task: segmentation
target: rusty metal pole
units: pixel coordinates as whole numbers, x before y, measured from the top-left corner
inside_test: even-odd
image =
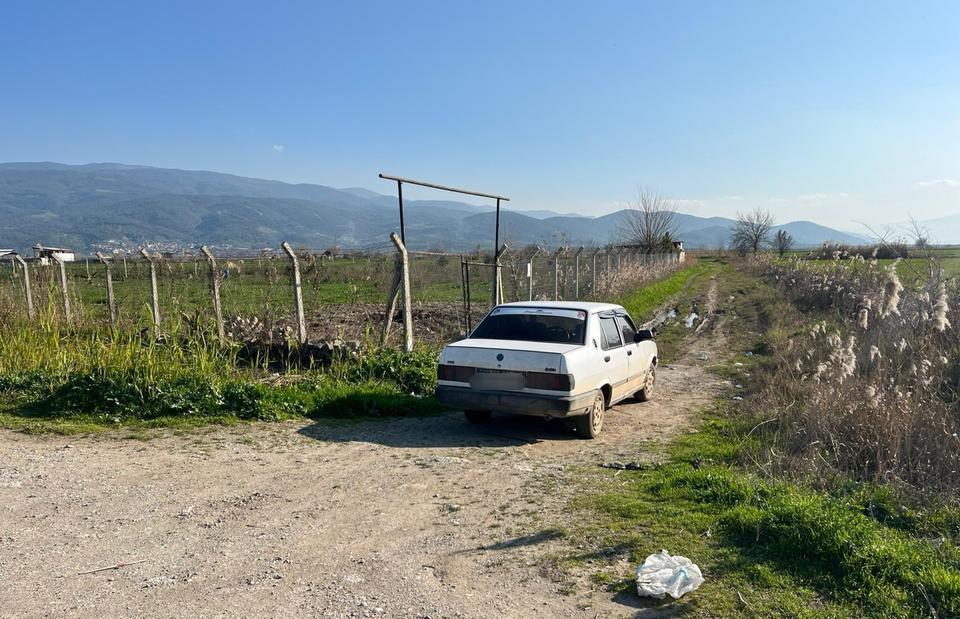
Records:
[[[105,274],[108,306],[111,325],[117,327],[117,318],[112,275],[112,269],[110,259],[102,253],[98,251],[96,255],[99,260],[105,267]]]
[[[493,288],[492,297],[492,307],[496,307],[499,303],[499,289],[500,273],[499,260],[500,250],[499,237],[501,200],[498,196],[496,199],[495,225],[494,260],[494,268],[492,288]]]
[[[24,288],[25,300],[28,317],[30,320],[34,320],[36,316],[33,302],[30,278],[28,263],[19,255],[14,255],[13,258],[21,267],[24,275]]]
[[[219,273],[217,263],[215,257],[207,246],[203,245],[200,250],[206,258],[210,269],[210,280],[212,303],[217,329],[218,337],[221,341],[225,341],[225,330],[221,306]]]
[[[154,326],[155,336],[159,337],[160,333],[160,316],[158,292],[156,266],[154,260],[146,250],[141,248],[140,253],[147,261],[149,266],[151,286],[152,306],[152,317]]]
[[[402,181],[397,180],[398,196],[399,207],[400,227],[400,236],[401,242],[405,243],[405,230],[404,219],[403,202],[402,185]]]
[[[292,279],[297,326],[297,339],[300,344],[306,343],[307,339],[307,334],[302,296],[301,277],[298,259],[293,249],[287,242],[283,242],[281,247],[291,260],[293,270]]]

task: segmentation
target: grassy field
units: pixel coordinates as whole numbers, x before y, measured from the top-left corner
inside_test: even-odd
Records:
[[[56,312],[42,308],[40,321],[32,323],[19,316],[0,324],[0,425],[20,430],[70,432],[117,426],[148,427],[308,417],[353,417],[422,414],[440,410],[431,396],[435,383],[438,343],[426,345],[409,354],[375,346],[336,358],[330,364],[313,365],[296,357],[249,357],[241,342],[218,342],[209,331],[196,332],[172,321],[159,341],[125,325],[115,329],[106,328],[103,323],[79,318],[69,325],[58,319]],[[668,299],[683,281],[703,271],[697,264],[677,271],[664,272],[667,279],[647,285],[647,292],[629,297],[637,311],[647,312]],[[186,267],[181,274],[167,274],[167,279],[195,292],[197,304],[203,301],[203,278]],[[245,291],[255,290],[256,283],[241,278],[227,278],[226,282],[242,280]],[[247,297],[249,311],[263,310]],[[140,278],[128,271],[130,286]],[[72,265],[74,277],[84,265]],[[281,286],[261,278],[263,286]],[[487,298],[477,302],[483,308],[490,302]]]
[[[904,285],[912,285],[927,278],[929,262],[927,258],[922,256],[920,250],[913,250],[910,256],[897,262],[897,271]],[[947,277],[955,278],[960,277],[960,247],[941,247],[930,250],[935,261]],[[796,251],[787,253],[786,258],[792,257],[803,258],[807,256],[808,251]],[[879,264],[883,266],[893,264],[895,260],[887,258],[878,260]],[[833,262],[828,259],[809,261],[814,265],[820,263],[825,265]],[[856,268],[850,260],[851,268]]]
[[[317,314],[330,305],[384,304],[388,296],[394,273],[394,255],[383,254],[323,260],[313,257],[301,259],[302,295],[307,314]],[[257,317],[263,320],[291,319],[293,313],[290,261],[277,258],[220,259],[219,263],[221,304],[225,316]],[[208,316],[211,308],[209,269],[204,261],[161,260],[158,266],[158,294],[162,321],[167,322],[185,316]],[[414,255],[411,259],[411,295],[414,303],[463,304],[464,286],[459,256]],[[151,292],[148,265],[142,260],[116,260],[113,267],[114,290],[120,322],[128,326],[147,327],[151,322]],[[104,267],[99,262],[83,260],[67,264],[68,286],[72,312],[78,321],[107,322],[109,317]],[[62,305],[57,268],[30,264],[34,304],[54,317],[60,313]],[[509,301],[529,298],[526,259],[507,255],[502,273],[503,298]],[[490,302],[492,270],[481,256],[464,256],[470,261],[469,294],[472,305],[483,306]],[[25,315],[22,277],[10,264],[0,272],[0,302]],[[552,260],[542,255],[534,261],[534,297],[553,296],[554,280]],[[562,258],[559,288],[560,298],[576,298],[572,258]],[[586,298],[592,294],[592,262],[584,259],[580,266],[579,296]],[[606,273],[606,261],[600,260],[596,268],[601,277]]]

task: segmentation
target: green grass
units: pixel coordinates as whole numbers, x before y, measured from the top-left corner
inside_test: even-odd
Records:
[[[845,487],[843,492],[824,494],[793,483],[762,480],[736,465],[749,447],[741,439],[749,428],[732,422],[722,413],[707,420],[699,431],[672,444],[665,463],[646,471],[603,474],[599,490],[576,501],[573,508],[590,512],[573,541],[588,544],[588,550],[567,557],[577,565],[592,557],[624,557],[634,566],[662,548],[692,558],[702,569],[707,580],[701,589],[676,603],[679,609],[695,616],[736,616],[751,611],[758,616],[844,616],[923,617],[934,607],[942,618],[960,614],[960,552],[957,548],[959,513],[950,507],[913,512],[910,524],[886,520],[883,515],[900,513],[900,503],[885,489],[861,485]],[[633,588],[631,573],[617,573],[611,590]],[[603,578],[611,578],[608,568],[602,568]]]
[[[719,263],[709,260],[700,260],[690,266],[685,267],[673,272],[665,278],[643,286],[638,289],[620,296],[616,302],[624,307],[633,316],[640,322],[653,318],[655,311],[684,289],[694,278],[702,278],[718,272],[719,268]]]
[[[118,331],[108,333],[65,328],[55,322],[28,326],[0,325],[0,425],[34,432],[45,428],[55,431],[83,430],[120,424],[152,426],[199,422],[228,423],[239,420],[277,420],[298,417],[363,417],[437,413],[441,408],[431,396],[436,374],[436,351],[424,349],[409,354],[386,348],[316,368],[290,366],[280,381],[265,368],[244,366],[237,358],[237,348],[200,337],[180,338],[175,332],[163,343]]]
[[[892,487],[836,479],[825,485],[785,476],[772,477],[764,463],[777,426],[763,423],[776,414],[745,413],[727,392],[708,409],[698,429],[668,443],[659,462],[637,472],[582,469],[579,482],[586,491],[570,505],[569,549],[559,561],[570,569],[585,573],[594,585],[635,597],[635,566],[660,549],[687,556],[702,568],[706,581],[700,589],[676,602],[648,602],[685,616],[926,617],[935,609],[939,617],[960,616],[960,508],[948,498],[941,504],[918,504]],[[731,324],[725,329],[727,357],[713,361],[712,371],[750,390],[757,388],[771,355],[804,328],[805,320],[777,291],[727,263],[709,265],[718,287],[719,307]],[[703,295],[710,277],[692,278],[677,293],[676,303],[687,303]],[[683,347],[690,331],[672,324],[666,328],[667,341]]]

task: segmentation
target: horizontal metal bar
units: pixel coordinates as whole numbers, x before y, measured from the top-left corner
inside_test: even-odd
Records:
[[[378,176],[383,179],[447,191],[463,194],[501,200],[502,201],[510,201],[510,199],[502,196],[455,188],[447,186],[399,177],[380,173]]]

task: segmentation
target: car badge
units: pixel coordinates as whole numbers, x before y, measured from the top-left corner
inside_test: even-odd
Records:
[[[496,357],[496,360],[499,361],[503,361],[504,357],[504,356],[502,353],[498,353]]]

